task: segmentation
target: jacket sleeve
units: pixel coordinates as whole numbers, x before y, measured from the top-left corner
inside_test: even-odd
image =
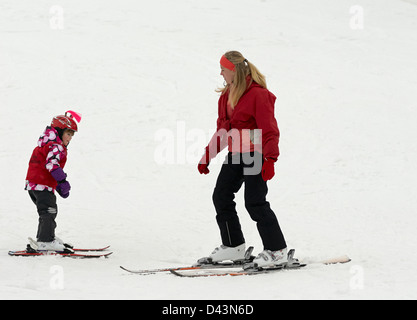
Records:
[[[262,147],[263,157],[270,159],[274,161],[277,161],[279,154],[279,146],[278,148],[280,134],[277,123],[274,113],[274,106],[276,98],[274,95],[265,89],[258,93],[255,102],[255,118],[257,125],[258,129],[262,129]]]
[[[213,158],[225,148],[228,144],[228,133],[225,129],[221,128],[215,132],[206,148],[206,154],[208,151],[209,158],[211,159]]]
[[[64,151],[64,147],[62,145],[53,143],[49,145],[49,151],[46,158],[46,163],[45,167],[50,173],[60,167],[60,161],[66,156]]]
[[[226,116],[224,108],[224,104],[227,99],[227,95],[223,95],[219,98],[218,105],[218,111],[217,128],[206,148],[206,153],[208,153],[209,160],[213,158],[225,148],[228,144],[228,132],[230,128],[230,121],[226,119]]]

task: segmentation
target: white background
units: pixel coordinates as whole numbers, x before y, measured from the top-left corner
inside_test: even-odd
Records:
[[[60,0],[1,0],[0,8],[0,299],[403,299],[416,299],[416,173],[417,1],[385,0],[256,1],[252,0],[227,1],[167,0],[144,1]],[[296,257],[307,262],[348,254],[352,260],[349,264],[328,266],[312,265],[302,270],[253,277],[186,279],[164,274],[143,277],[125,273],[119,266],[137,269],[186,265],[211,252],[220,242],[211,195],[225,152],[210,165],[211,174],[202,177],[195,168],[216,124],[218,95],[214,90],[223,84],[219,66],[220,55],[229,50],[239,50],[266,75],[269,89],[277,96],[276,115],[281,133],[280,152],[274,179],[269,182],[269,201],[279,220],[289,247],[296,249]],[[58,199],[57,236],[82,247],[111,245],[114,252],[109,259],[79,260],[56,257],[23,258],[9,257],[7,251],[25,249],[28,236],[36,237],[37,210],[23,188],[29,158],[39,136],[55,115],[64,113],[68,108],[83,113],[83,119],[70,145],[66,170],[72,189],[69,199]],[[242,191],[236,198],[247,245],[255,245],[255,253],[263,250],[256,227],[244,209]],[[158,152],[169,145],[165,160]]]

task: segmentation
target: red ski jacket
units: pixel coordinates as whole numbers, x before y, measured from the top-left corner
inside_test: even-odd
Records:
[[[280,134],[274,112],[274,106],[276,98],[271,92],[253,81],[252,83],[239,100],[233,111],[230,120],[227,116],[227,104],[229,95],[229,91],[221,95],[218,102],[218,109],[217,130],[210,142],[208,146],[210,153],[210,158],[212,158],[218,153],[225,148],[228,139],[225,139],[225,132],[227,131],[230,138],[232,129],[236,129],[240,132],[245,129],[262,129],[262,141],[261,139],[263,157],[276,161],[279,155],[279,148],[278,146]],[[229,152],[230,150],[230,144],[229,142]]]
[[[63,145],[62,141],[59,137],[57,132],[54,128],[48,127],[47,128],[38,141],[38,146],[34,149],[29,162],[29,166],[26,178],[27,182],[38,185],[44,185],[56,189],[57,185],[57,181],[52,177],[51,172],[59,167],[64,168],[67,158],[67,148]]]

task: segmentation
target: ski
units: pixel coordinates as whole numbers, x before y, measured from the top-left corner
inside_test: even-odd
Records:
[[[120,266],[121,269],[130,273],[144,275],[153,274],[157,273],[170,272],[171,270],[180,271],[192,270],[209,269],[233,268],[242,268],[243,264],[241,263],[238,264],[234,263],[214,263],[212,264],[208,264],[188,266],[176,267],[160,268],[152,269],[134,270],[126,268],[122,266]]]
[[[289,263],[284,267],[280,267],[264,269],[257,269],[253,266],[252,261],[254,257],[250,255],[253,251],[253,247],[249,247],[245,255],[245,259],[237,262],[222,262],[214,263],[208,258],[202,258],[198,260],[197,264],[189,266],[173,267],[151,269],[135,270],[120,266],[121,269],[130,273],[142,275],[147,275],[159,273],[169,272],[178,276],[191,277],[221,276],[226,275],[233,275],[233,276],[258,274],[275,272],[282,270],[289,270],[298,269],[307,266],[307,264],[299,262],[294,256],[295,250],[291,249],[288,253],[288,259]],[[327,264],[346,263],[352,260],[348,256],[344,255],[342,256],[315,262],[309,262],[308,264]],[[228,270],[220,271],[217,269],[226,269],[228,268],[233,270]]]
[[[279,266],[272,268],[255,268],[239,270],[226,271],[222,271],[213,269],[209,270],[203,270],[192,272],[183,272],[176,270],[170,270],[171,273],[177,276],[182,277],[189,277],[194,278],[198,277],[229,276],[233,276],[254,275],[263,274],[286,270],[292,270],[299,269],[308,265],[304,264],[300,264],[296,266]]]
[[[109,246],[102,248],[97,249],[99,250],[93,250],[81,249],[75,250],[66,245],[64,251],[49,251],[37,250],[38,246],[37,242],[30,238],[29,239],[30,244],[27,244],[26,250],[14,251],[10,251],[7,253],[11,256],[22,256],[26,257],[31,256],[44,256],[48,255],[69,257],[78,258],[94,258],[107,257],[113,253],[111,252],[101,253],[103,251],[109,247]],[[93,253],[98,251],[99,253]]]
[[[267,273],[284,270],[285,269],[297,269],[306,266],[306,264],[301,264],[294,256],[295,250],[291,249],[288,253],[287,258],[288,262],[284,264],[269,268],[259,268],[256,263],[251,262],[243,265],[243,269],[239,270],[230,270],[220,271],[216,269],[199,270],[195,270],[192,272],[181,272],[181,270],[170,270],[171,273],[177,276],[184,277],[197,277],[220,276],[224,276],[231,275],[229,276],[252,275],[262,273]]]
[[[99,252],[107,250],[111,246],[108,246],[100,248],[87,249],[81,248],[72,248],[67,246],[68,249],[69,247],[72,251],[77,252]],[[17,251],[9,251],[17,254],[27,253],[27,250],[21,250]]]
[[[121,269],[130,273],[144,275],[159,273],[168,272],[171,270],[187,270],[200,269],[200,267],[198,266],[191,266],[177,267],[171,268],[173,267],[167,268],[145,269],[141,270],[134,270],[128,269],[122,266],[120,266]]]
[[[71,248],[73,251],[78,252],[85,252],[92,251],[97,252],[104,251],[110,248],[110,244],[109,246],[107,246],[100,248],[85,249],[83,248]]]
[[[60,252],[50,251],[37,251],[33,252],[21,251],[10,251],[7,253],[11,256],[29,257],[38,256],[59,256],[77,258],[96,258],[107,257],[112,254],[112,252],[102,253],[97,254],[75,253]]]
[[[343,256],[333,258],[320,261],[319,262],[319,263],[327,265],[329,264],[346,263],[350,262],[351,260],[347,255],[343,255]]]
[[[218,270],[214,268],[209,269],[205,270],[170,270],[171,273],[177,276],[182,277],[187,277],[194,278],[198,277],[229,276],[255,275],[273,273],[281,271],[296,270],[307,266],[307,263],[301,263],[296,259],[294,257],[295,250],[291,249],[288,253],[288,262],[284,265],[274,267],[270,268],[259,268],[255,265],[253,263],[245,265],[242,270]],[[352,260],[347,256],[345,255],[340,257],[320,261],[317,263],[328,265],[328,264],[347,263]]]
[[[206,269],[211,269],[216,268],[214,269],[225,268],[242,268],[246,264],[252,262],[253,258],[252,254],[253,248],[251,245],[246,251],[244,260],[232,262],[222,262],[214,263],[210,258],[206,257],[199,259],[195,265],[189,266],[175,267],[163,268],[149,269],[137,270],[133,270],[120,266],[121,269],[130,273],[138,274],[142,275],[146,275],[158,273],[169,272],[172,270],[177,271],[195,270]]]

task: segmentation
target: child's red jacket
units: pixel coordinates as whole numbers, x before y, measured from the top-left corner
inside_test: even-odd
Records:
[[[34,149],[29,162],[29,166],[26,178],[27,182],[27,190],[30,183],[30,189],[35,190],[37,188],[33,185],[46,186],[56,190],[57,182],[50,173],[59,167],[64,168],[67,158],[67,149],[63,144],[62,140],[60,139],[56,130],[51,127],[47,127],[45,131],[39,139],[38,142],[38,146]]]

